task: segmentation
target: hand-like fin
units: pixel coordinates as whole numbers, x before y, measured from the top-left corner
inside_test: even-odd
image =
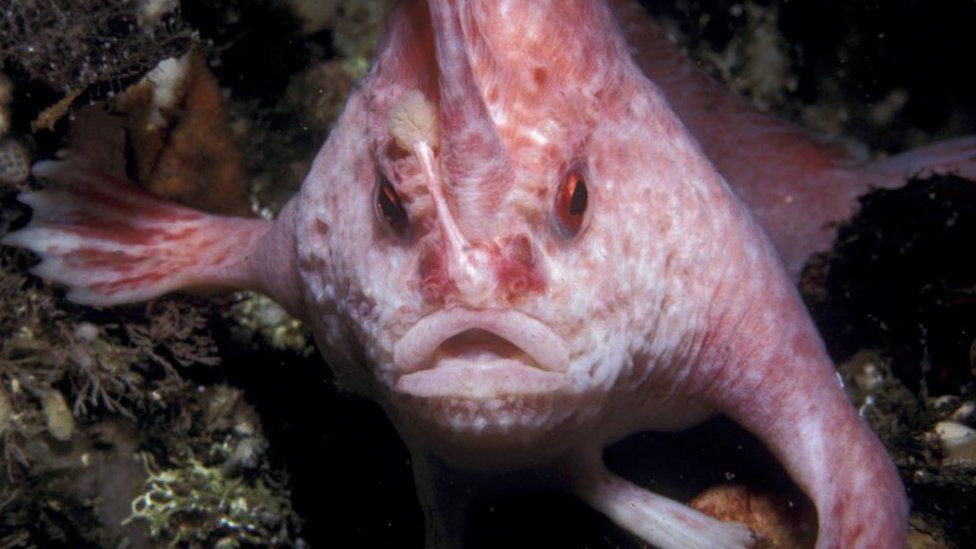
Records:
[[[69,286],[68,298],[78,304],[107,305],[146,300],[180,288],[258,288],[262,285],[245,259],[255,253],[262,238],[273,225],[267,221],[209,215],[156,198],[131,182],[100,171],[81,156],[69,156],[63,160],[39,162],[34,168],[35,175],[53,180],[49,189],[20,195],[20,200],[33,208],[33,218],[27,226],[3,237],[2,244],[24,247],[37,253],[43,260],[32,270],[37,276]]]
[[[665,549],[695,547],[706,547],[720,549],[735,549],[755,546],[756,536],[749,528],[739,522],[723,522],[684,505],[636,486],[610,472],[596,459],[584,465],[573,475],[577,480],[574,490],[580,498],[622,527],[654,546]]]
[[[903,185],[911,178],[935,175],[955,175],[976,182],[976,136],[967,136],[934,143],[864,165],[860,171],[863,176],[863,185],[878,188],[897,188]],[[862,194],[870,189],[864,188],[856,194]]]

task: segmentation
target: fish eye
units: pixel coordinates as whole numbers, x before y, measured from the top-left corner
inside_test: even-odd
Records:
[[[386,177],[380,176],[373,193],[373,206],[376,217],[395,234],[402,237],[407,234],[410,224],[409,217],[395,188]]]
[[[557,226],[561,234],[566,237],[575,236],[581,229],[588,203],[588,194],[585,181],[579,173],[574,171],[569,174],[557,190],[555,202],[555,216]]]

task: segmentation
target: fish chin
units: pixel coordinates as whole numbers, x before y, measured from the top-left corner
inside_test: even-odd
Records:
[[[508,467],[518,463],[529,464],[536,462],[554,448],[539,443],[552,437],[554,432],[563,430],[573,414],[578,397],[573,390],[568,374],[545,371],[523,361],[481,354],[471,357],[449,357],[441,359],[431,368],[403,375],[396,382],[393,393],[393,401],[401,421],[439,455],[464,467]]]
[[[422,448],[460,469],[500,471],[529,468],[553,461],[570,451],[572,438],[573,399],[562,395],[536,395],[487,400],[476,400],[446,397],[419,400],[408,399],[398,411],[398,422],[407,439],[421,444]]]

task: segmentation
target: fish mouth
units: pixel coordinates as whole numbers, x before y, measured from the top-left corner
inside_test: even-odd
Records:
[[[455,308],[431,313],[412,326],[394,346],[393,364],[396,376],[395,388],[397,392],[419,397],[448,397],[480,400],[554,392],[568,385],[569,352],[567,343],[544,323],[523,313],[510,310],[478,310]]]

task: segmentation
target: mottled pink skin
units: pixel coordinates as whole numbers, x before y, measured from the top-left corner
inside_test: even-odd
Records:
[[[810,213],[779,233],[776,219],[793,213],[777,192],[766,195],[747,186],[752,174],[769,184],[786,172],[804,174],[832,155],[815,142],[799,141],[811,154],[780,156],[770,177],[765,161],[706,137],[704,151],[744,184],[736,187],[773,235],[775,247],[687,129],[708,126],[707,111],[681,121],[656,85],[636,66],[607,6],[595,1],[406,2],[394,13],[372,69],[355,92],[297,196],[273,225],[251,221],[254,239],[237,239],[239,256],[229,265],[196,262],[193,280],[265,291],[311,325],[320,348],[344,384],[383,406],[411,449],[431,546],[457,547],[461,527],[447,517],[461,513],[463,501],[450,494],[440,466],[485,472],[533,468],[545,470],[626,529],[658,547],[740,547],[753,541],[745,526],[717,521],[612,476],[599,462],[602,448],[635,431],[683,429],[719,412],[735,419],[765,442],[819,509],[818,547],[900,547],[905,539],[907,506],[900,481],[883,447],[850,406],[817,334],[776,253],[796,261],[823,243],[818,227],[851,209],[828,188],[824,200],[808,189],[796,197],[817,201]],[[438,114],[440,139],[402,145],[390,133],[389,110],[409,92],[420,91]],[[79,228],[49,226],[40,221],[8,241],[40,251],[47,264],[68,265],[87,243]],[[584,178],[590,199],[581,231],[569,237],[556,228],[554,210],[557,188],[573,172]],[[398,236],[374,213],[374,188],[383,177],[395,187],[410,217],[410,232]],[[63,253],[43,247],[33,236],[45,230],[82,244]],[[94,304],[148,297],[174,288],[170,283],[121,296],[92,293]],[[234,220],[196,214],[213,235],[232,236]],[[716,115],[714,124],[731,140],[751,130],[729,122],[746,109],[740,105],[732,118]],[[69,270],[59,281],[86,288],[87,270]],[[98,276],[124,278],[123,271],[109,267]],[[69,179],[65,168],[50,176]],[[136,252],[118,241],[122,253]]]
[[[659,92],[633,64],[606,8],[595,3],[462,3],[427,7],[414,1],[395,14],[372,71],[353,99],[302,190],[297,231],[301,272],[322,347],[346,357],[355,384],[385,406],[418,457],[430,452],[461,468],[508,469],[542,464],[591,463],[604,446],[638,429],[682,429],[717,410],[731,416],[765,440],[821,510],[820,547],[899,547],[904,537],[906,507],[900,483],[885,452],[848,403],[820,341],[766,237],[699,148]],[[491,310],[513,308],[545,323],[568,343],[572,360],[565,389],[530,394],[501,394],[491,399],[420,397],[399,392],[392,346],[410,326],[434,311],[454,307]],[[392,143],[385,114],[404,91],[422,90],[441,115],[440,164],[453,219],[471,248],[487,253],[482,281],[459,281],[452,277],[449,247],[416,158]],[[642,529],[649,520],[614,514],[613,505],[627,491],[600,479],[599,466],[578,465],[577,489],[584,498],[653,543],[666,545],[714,538],[659,537]],[[583,172],[591,198],[584,231],[568,240],[552,229],[554,191],[572,169]],[[381,171],[397,188],[410,212],[414,232],[406,239],[391,238],[365,205]],[[515,269],[531,282],[511,291],[504,260],[513,242],[520,242]],[[708,530],[688,521],[674,530]],[[735,545],[737,531],[715,536]],[[437,505],[429,503],[428,520],[437,521]],[[358,368],[366,356],[372,375]]]

